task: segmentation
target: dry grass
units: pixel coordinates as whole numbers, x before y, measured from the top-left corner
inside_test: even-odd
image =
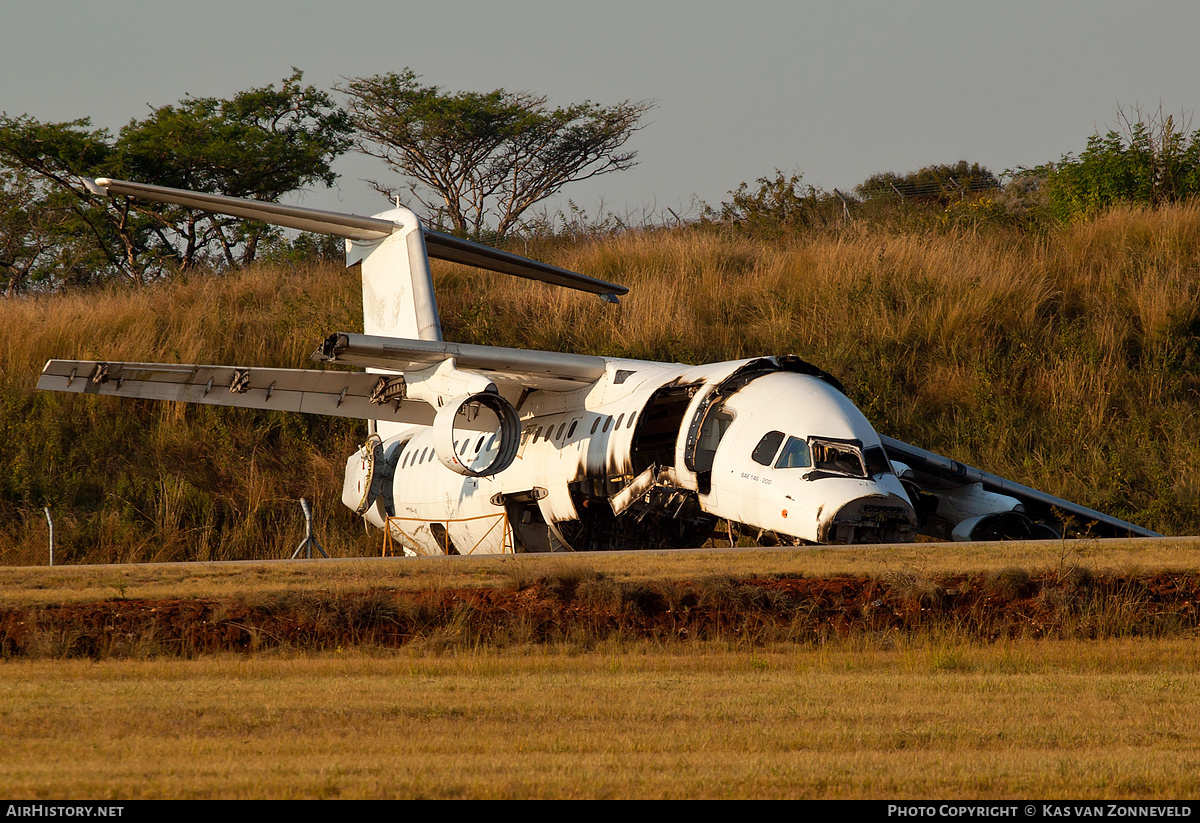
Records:
[[[1200,278],[1200,206],[1186,205],[1155,211],[1117,210],[1086,224],[1048,234],[904,231],[857,224],[773,243],[689,228],[533,245],[527,253],[559,265],[627,284],[633,289],[620,307],[608,307],[588,295],[442,263],[434,267],[445,337],[459,341],[698,363],[773,353],[795,353],[836,375],[880,431],[1163,533],[1200,533]],[[362,327],[357,274],[329,265],[296,270],[264,266],[249,271],[130,291],[3,301],[0,310],[0,458],[9,469],[0,485],[0,564],[38,563],[46,540],[42,505],[54,507],[62,562],[246,559],[286,556],[300,540],[299,496],[315,501],[321,542],[341,556],[368,555],[374,547],[338,501],[342,462],[363,435],[360,424],[277,414],[36,394],[32,388],[43,362],[52,356],[221,362],[301,367],[325,333]]]
[[[1200,677],[1193,641],[1126,641],[1110,643],[1013,643],[980,648],[925,638],[887,648],[858,645],[735,651],[718,646],[681,653],[652,644],[585,655],[533,649],[449,655],[336,653],[318,658],[248,658],[110,663],[18,662],[0,666],[0,736],[7,755],[0,764],[0,793],[16,798],[227,798],[232,797],[649,798],[972,798],[1180,798],[1200,792]]]
[[[696,231],[634,233],[547,251],[554,263],[631,285],[622,307],[601,311],[590,297],[495,277],[482,281],[462,270],[443,268],[442,312],[453,337],[477,341],[698,363],[780,352],[796,353],[843,379],[850,395],[880,431],[1171,535],[1200,532],[1200,411],[1195,403],[1200,377],[1200,204],[1153,211],[1125,209],[1054,234],[898,233],[855,227],[772,243]]]
[[[1089,574],[1200,569],[1200,539],[1168,539],[1086,540],[953,544],[921,544],[803,549],[776,548],[705,551],[383,559],[324,560],[301,563],[271,562],[152,564],[122,566],[0,567],[0,603],[7,606],[91,602],[115,598],[142,599],[217,598],[307,591],[349,592],[383,588],[408,591],[483,586],[520,586],[549,577],[598,575],[622,583],[728,577],[868,575],[883,578],[898,574],[919,578],[962,571],[995,572],[1010,568],[1045,571],[1085,569]]]

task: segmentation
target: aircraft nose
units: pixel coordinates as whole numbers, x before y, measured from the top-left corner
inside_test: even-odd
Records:
[[[855,498],[845,503],[819,525],[819,542],[824,543],[877,543],[908,542],[912,540],[917,522],[915,511],[907,500],[895,493],[867,495]]]

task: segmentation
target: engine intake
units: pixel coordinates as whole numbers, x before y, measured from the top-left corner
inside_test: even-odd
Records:
[[[485,391],[456,398],[446,403],[437,411],[433,428],[433,445],[439,461],[451,470],[468,477],[491,476],[504,470],[511,465],[518,451],[521,429],[519,416],[511,404],[499,394]],[[478,451],[471,444],[476,434],[492,434]]]

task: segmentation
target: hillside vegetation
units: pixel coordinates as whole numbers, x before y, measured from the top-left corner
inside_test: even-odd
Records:
[[[587,295],[444,264],[434,271],[445,336],[456,341],[699,363],[773,353],[794,353],[838,376],[879,431],[1167,534],[1194,534],[1200,526],[1200,411],[1200,206],[1178,205],[1155,210],[1115,209],[1091,221],[1046,233],[885,228],[859,224],[767,241],[706,226],[600,235],[572,241],[548,240],[515,251],[631,287],[621,307],[607,306]],[[192,276],[149,288],[7,300],[0,304],[0,457],[9,468],[0,481],[0,564],[44,563],[46,541],[45,504],[54,512],[58,562],[263,558],[288,556],[302,537],[301,495],[315,503],[318,536],[333,555],[376,554],[381,543],[339,504],[343,460],[366,432],[356,421],[39,393],[32,389],[45,359],[67,357],[309,367],[308,356],[326,333],[362,328],[357,272],[317,263],[291,267],[263,264],[217,277]]]

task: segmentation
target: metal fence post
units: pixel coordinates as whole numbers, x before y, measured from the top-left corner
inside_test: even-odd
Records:
[[[44,510],[49,530],[49,566],[53,567],[54,563],[54,526],[49,507],[45,505]]]
[[[305,517],[306,525],[306,535],[293,553],[290,559],[295,559],[299,556],[301,552],[307,550],[307,559],[312,559],[313,555],[312,550],[314,545],[322,556],[328,559],[330,558],[313,534],[312,519],[312,514],[310,506],[306,498],[301,498],[300,503]]]

